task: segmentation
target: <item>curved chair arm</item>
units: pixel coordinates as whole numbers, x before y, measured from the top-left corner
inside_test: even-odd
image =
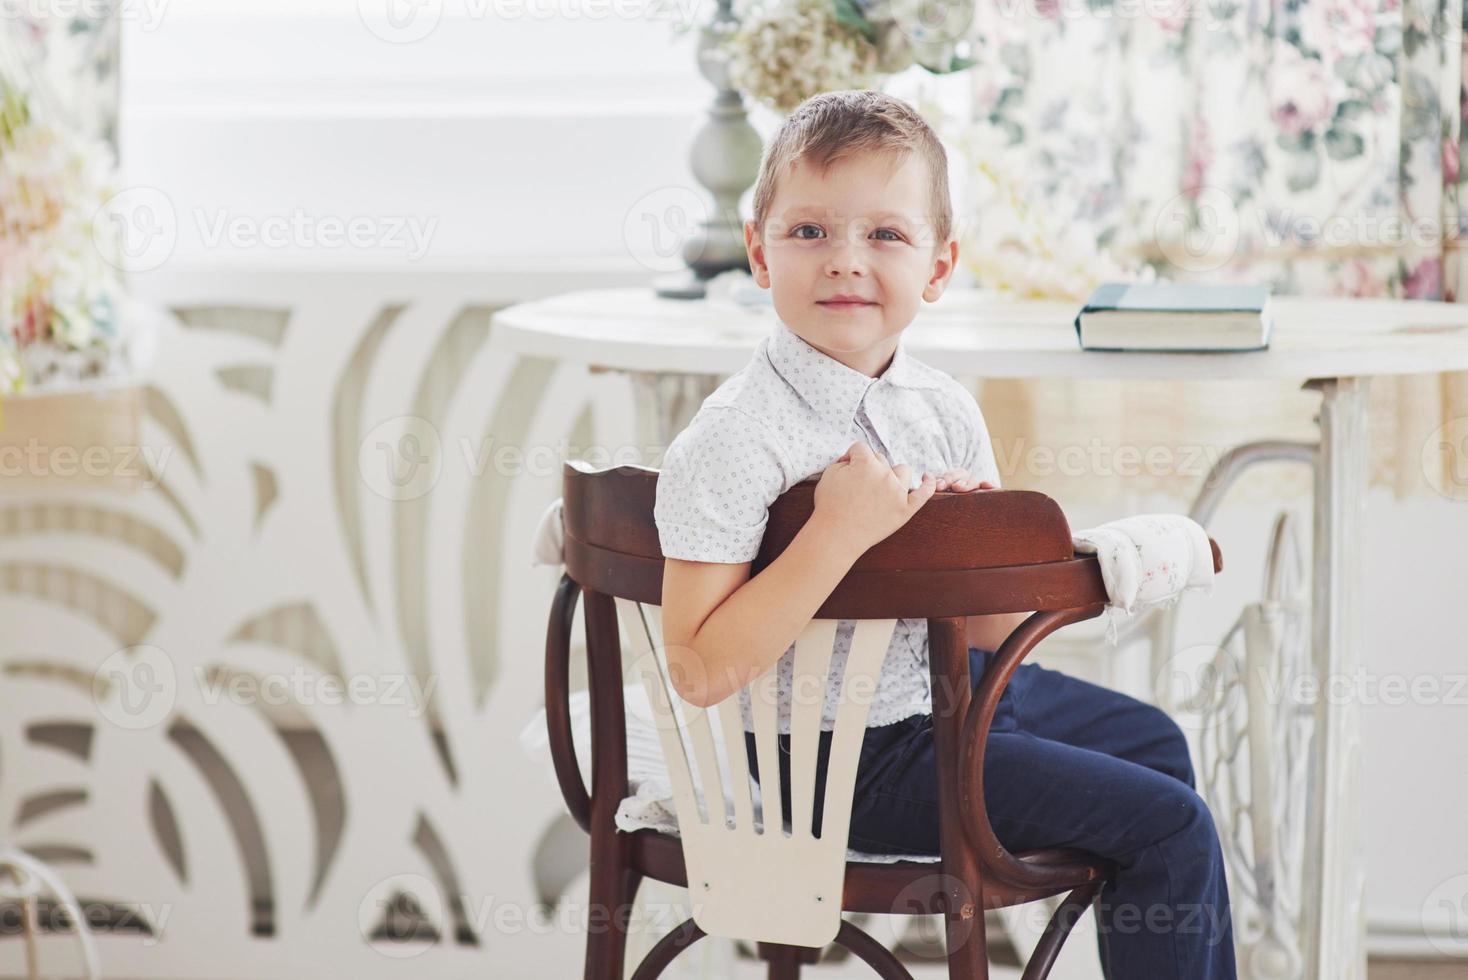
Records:
[[[547,631],[545,659],[545,709],[550,751],[556,776],[569,813],[581,828],[590,833],[590,801],[575,752],[569,704],[569,670],[570,642],[576,606],[582,588],[567,574],[563,574],[552,604]]]
[[[983,772],[987,738],[1000,699],[1015,670],[1041,639],[1064,626],[1101,615],[1105,605],[1098,604],[1072,609],[1033,612],[999,647],[980,681],[967,711],[959,744],[958,801],[964,817],[963,830],[988,873],[1016,887],[1039,889],[1063,887],[1074,883],[1078,871],[1094,866],[1094,862],[1042,864],[1019,861],[999,842],[991,826],[984,797]]]

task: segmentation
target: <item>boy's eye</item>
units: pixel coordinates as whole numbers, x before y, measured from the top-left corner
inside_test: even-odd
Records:
[[[801,224],[792,229],[790,236],[798,239],[809,240],[813,240],[812,236],[804,235],[800,233],[805,229],[813,229],[820,232],[819,227],[812,224]],[[880,228],[873,232],[873,234],[887,234],[894,237],[881,239],[885,241],[902,241],[900,233],[891,228]]]

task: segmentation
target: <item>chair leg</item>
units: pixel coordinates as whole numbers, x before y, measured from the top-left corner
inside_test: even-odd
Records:
[[[757,944],[759,957],[769,963],[768,980],[799,980],[801,964],[817,964],[821,953],[819,948],[803,947],[761,942]]]
[[[945,913],[945,924],[948,972],[949,980],[989,980],[986,927],[981,896],[974,896],[973,903],[964,903],[958,911]]]
[[[598,847],[597,835],[593,835],[587,922],[587,935],[584,980],[623,980],[628,928],[632,905],[642,876],[634,872],[623,863],[623,853],[613,838],[603,847]]]
[[[1046,980],[1071,929],[1085,912],[1104,884],[1104,880],[1080,886],[1071,891],[1053,913],[1023,972],[1022,980]]]

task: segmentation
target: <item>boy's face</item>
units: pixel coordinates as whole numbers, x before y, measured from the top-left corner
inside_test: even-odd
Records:
[[[775,312],[803,340],[846,365],[876,378],[884,371],[896,347],[899,335],[915,317],[920,298],[933,303],[943,294],[957,264],[958,246],[954,237],[936,244],[928,218],[929,176],[921,158],[908,153],[895,168],[893,155],[864,154],[838,162],[823,176],[805,161],[797,161],[779,181],[762,235],[752,220],[745,223],[745,239],[754,278],[763,287],[772,289]],[[860,305],[838,305],[828,301],[839,295],[854,295],[868,302]]]

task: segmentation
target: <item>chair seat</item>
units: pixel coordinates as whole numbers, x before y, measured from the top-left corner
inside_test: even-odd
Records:
[[[940,864],[901,861],[892,863],[847,862],[842,907],[844,911],[881,913],[934,914],[943,911],[938,903],[944,891]],[[999,908],[1025,903],[1069,891],[1077,886],[1110,876],[1115,865],[1079,849],[1049,848],[1015,853],[1019,861],[1038,866],[1067,868],[1070,872],[1041,889],[1020,888],[990,876],[984,880],[984,908]],[[647,877],[682,887],[688,886],[681,841],[676,835],[643,829],[627,834],[630,866]]]

